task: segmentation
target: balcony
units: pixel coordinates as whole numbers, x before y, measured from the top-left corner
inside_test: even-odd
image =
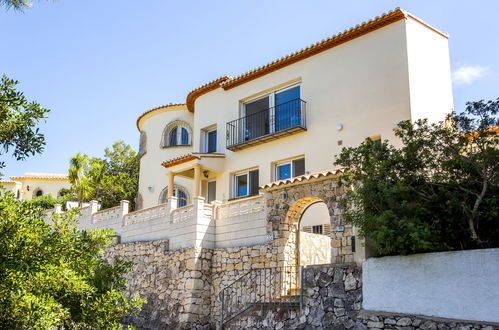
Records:
[[[306,130],[306,102],[300,99],[295,99],[284,103],[229,122],[227,124],[227,150],[236,151],[260,144],[286,136],[298,133]]]

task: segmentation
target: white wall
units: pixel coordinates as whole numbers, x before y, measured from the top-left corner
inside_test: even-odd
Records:
[[[299,246],[300,252],[300,265],[302,266],[324,264],[330,264],[332,259],[331,258],[331,237],[322,235],[304,232],[300,232],[300,242]]]
[[[453,108],[453,104],[450,61],[448,47],[448,39],[424,26],[416,21],[409,19],[407,22],[407,38],[408,42],[407,46],[409,70],[410,93],[411,107],[411,116],[413,119],[428,118],[430,122],[434,122],[443,121],[446,114],[452,112]]]
[[[499,322],[499,249],[486,249],[423,254],[408,256],[398,256],[368,259],[363,264],[363,309],[377,311],[413,314],[478,321]]]

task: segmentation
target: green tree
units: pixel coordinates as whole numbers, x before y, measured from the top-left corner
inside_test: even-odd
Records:
[[[84,201],[90,196],[91,190],[87,176],[89,165],[89,161],[88,156],[83,154],[78,153],[70,159],[70,166],[68,170],[69,174],[68,175],[71,185],[71,189],[77,198],[79,207],[82,207]]]
[[[13,157],[17,160],[23,160],[30,156],[41,153],[43,150],[45,143],[44,135],[39,132],[38,126],[41,120],[46,120],[49,110],[42,107],[38,103],[28,101],[22,92],[16,90],[16,86],[19,82],[8,78],[6,75],[3,75],[0,84],[0,155],[11,152]],[[0,161],[0,169],[5,168],[5,163]]]
[[[448,116],[448,125],[430,124],[424,119],[416,122],[404,121],[398,124],[400,129],[395,133],[402,145],[399,149],[386,142],[368,140],[357,147],[343,149],[335,164],[348,167],[350,175],[343,177],[343,183],[351,188],[342,203],[346,220],[358,226],[363,236],[368,237],[378,255],[410,254],[424,252],[493,247],[499,247],[499,216],[498,212],[499,182],[497,171],[499,154],[498,118],[499,100],[493,101],[468,102],[465,113]]]
[[[121,329],[120,318],[132,314],[140,308],[142,301],[137,296],[129,300],[124,297],[125,281],[123,276],[130,268],[130,264],[121,260],[115,260],[112,264],[103,258],[104,247],[110,243],[110,231],[101,229],[79,230],[74,221],[75,213],[71,211],[67,214],[55,216],[52,225],[45,223],[41,213],[42,209],[25,202],[17,200],[11,195],[0,199],[0,297],[0,329]]]
[[[72,188],[75,192],[79,191],[78,187],[84,186],[86,192],[83,199],[87,200],[91,199],[98,200],[103,208],[118,206],[121,200],[129,200],[134,208],[134,201],[138,191],[139,169],[140,164],[135,151],[127,144],[122,141],[119,141],[113,144],[112,148],[106,148],[104,158],[93,158],[89,159],[88,156],[77,154],[73,159],[77,158],[82,160],[78,162],[81,181],[84,185],[76,185],[77,180],[72,180],[71,177],[77,175],[71,174],[76,172],[75,166],[70,166],[70,180],[72,184]]]
[[[26,204],[27,203],[35,207],[40,208],[44,210],[51,209],[53,208],[55,204],[60,204],[63,206],[65,205],[66,201],[71,200],[72,196],[68,195],[61,196],[57,198],[52,197],[49,193],[49,195],[45,195],[37,197],[31,200],[26,200]]]

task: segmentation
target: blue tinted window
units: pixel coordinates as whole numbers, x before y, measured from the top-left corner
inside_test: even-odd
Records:
[[[236,176],[236,193],[237,193],[236,197],[244,196],[248,195],[248,187],[247,176],[245,173],[244,175]]]
[[[174,127],[170,132],[169,135],[169,145],[172,146],[176,146],[177,144],[177,131],[178,127]]]
[[[208,139],[207,146],[207,153],[216,152],[217,148],[217,132],[218,131],[214,130],[207,133],[207,141]]]
[[[291,177],[291,165],[289,162],[288,164],[278,165],[277,168],[277,180],[281,180],[286,179]]]
[[[182,127],[181,130],[181,145],[188,145],[189,143],[189,135],[187,129]]]

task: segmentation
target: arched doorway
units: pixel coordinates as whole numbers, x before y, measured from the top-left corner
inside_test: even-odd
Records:
[[[299,265],[303,266],[323,264],[327,264],[331,263],[331,227],[329,211],[327,206],[323,201],[318,201],[308,206],[302,213],[299,223],[298,242],[297,246],[299,258]]]

